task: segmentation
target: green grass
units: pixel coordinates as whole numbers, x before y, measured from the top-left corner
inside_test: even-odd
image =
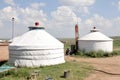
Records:
[[[48,77],[51,77],[55,80],[84,80],[84,78],[88,76],[92,70],[92,67],[89,65],[85,63],[82,63],[78,62],[80,63],[73,61],[71,62],[67,62],[63,64],[58,65],[50,66],[35,68],[17,68],[16,70],[12,70],[6,73],[6,77],[1,77],[0,80],[26,80],[26,77],[29,76],[32,71],[36,70],[40,70],[40,74],[37,78],[37,80],[44,80]],[[66,79],[61,77],[61,75],[62,77],[65,70],[70,70],[70,74],[68,78]]]
[[[97,58],[106,57],[110,57],[120,55],[120,51],[106,52],[99,50],[101,51],[95,51],[85,52],[79,51],[78,50],[77,55],[72,55],[75,57],[88,57]]]
[[[114,45],[113,43],[114,48],[120,48],[120,39],[116,39],[113,41]]]
[[[59,39],[59,40],[64,43],[64,48],[66,51],[66,49],[71,47],[69,46],[75,44],[75,39],[73,38],[63,38]]]

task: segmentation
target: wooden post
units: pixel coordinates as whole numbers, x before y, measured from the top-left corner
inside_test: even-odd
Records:
[[[67,70],[65,71],[64,72],[64,78],[68,78],[69,76],[70,72],[71,71]]]

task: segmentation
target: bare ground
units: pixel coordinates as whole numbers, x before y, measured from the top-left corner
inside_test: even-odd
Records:
[[[9,55],[8,46],[9,43],[0,43],[0,62],[3,61],[7,61],[9,59]]]
[[[92,73],[84,80],[120,80],[120,56],[111,57],[107,58],[78,58],[67,56],[65,56],[65,59],[69,61],[73,61],[74,60],[78,62],[86,62],[90,64],[94,67],[93,72],[94,73]]]

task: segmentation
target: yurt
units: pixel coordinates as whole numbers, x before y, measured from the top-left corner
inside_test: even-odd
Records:
[[[35,22],[36,26],[34,27],[29,27],[29,31],[20,36],[16,37],[11,41],[13,41],[9,46],[9,64],[19,67],[35,67],[51,65],[60,64],[65,62],[64,57],[64,44],[59,41],[48,33],[47,33],[43,27],[38,27],[39,22]]]
[[[98,28],[97,30],[95,26],[90,32],[90,33],[78,39],[78,44],[79,50],[87,52],[92,51],[97,51],[101,50],[105,52],[112,52],[113,50],[113,39],[110,38],[100,32],[99,32]]]

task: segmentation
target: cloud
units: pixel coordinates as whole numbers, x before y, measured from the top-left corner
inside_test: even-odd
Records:
[[[7,7],[6,7],[1,10],[0,11],[1,14],[0,15],[1,17],[0,18],[3,23],[5,22],[9,22],[10,21],[12,17],[14,17],[16,22],[18,23],[16,24],[20,24],[23,25],[21,24],[26,25],[32,25],[32,23],[36,22],[34,21],[38,21],[42,24],[40,25],[44,25],[44,23],[47,19],[46,18],[46,14],[41,10],[39,10],[27,7],[25,8],[18,8],[20,7],[14,8],[10,6],[9,6]]]
[[[13,0],[4,0],[5,3],[10,5],[14,6],[15,4]]]
[[[1,10],[0,11],[1,14],[0,15],[1,16],[0,19],[4,21],[7,21],[13,17],[17,17],[15,18],[17,19],[18,14],[16,10],[10,6],[8,6],[6,7]]]
[[[46,17],[47,17],[45,13],[44,14],[43,10],[41,10],[33,9],[28,7],[26,8],[20,8],[20,10],[19,14],[21,17],[20,18],[23,24],[28,25],[33,25],[31,23],[35,22],[36,21],[41,22],[39,23],[43,26],[45,21],[47,21]]]
[[[62,7],[58,7],[57,10],[52,12],[51,15],[54,20],[58,22],[62,23],[66,22],[64,23],[70,23],[72,21],[74,21],[72,20],[76,18],[76,16],[74,12],[72,12],[72,11],[69,7],[65,6],[60,6]]]
[[[79,12],[85,14],[89,14],[89,12],[88,8],[91,6],[95,3],[95,0],[60,0],[62,5],[69,6],[71,8],[72,8],[73,11]]]
[[[42,2],[38,4],[40,4],[40,6],[45,7],[46,5],[47,4]]]
[[[32,3],[31,6],[32,8],[39,9],[41,7],[45,7],[46,5],[46,4],[42,2],[40,3]]]
[[[60,0],[63,4],[71,6],[72,5],[74,5],[79,6],[77,5],[82,6],[89,6],[93,4],[94,4],[95,0]]]
[[[113,29],[117,30],[116,31],[116,32],[120,32],[119,25],[120,27],[120,17],[116,17],[118,18],[113,19],[114,25]]]
[[[119,1],[115,3],[116,2],[112,2],[112,5],[118,8],[118,11],[120,11],[120,0]]]
[[[120,12],[120,0],[118,3],[118,8]]]
[[[1,20],[0,22],[0,26],[3,26],[3,24]]]
[[[98,14],[94,14],[89,18],[85,19],[85,18],[82,19],[75,14],[78,13],[88,14],[90,13],[89,8],[90,7],[95,4],[95,0],[60,0],[62,5],[60,6],[55,10],[49,13],[51,14],[49,21],[47,18],[49,18],[48,17],[44,11],[43,12],[42,7],[46,6],[46,3],[33,3],[29,6],[23,8],[18,6],[18,5],[13,2],[13,0],[4,0],[4,1],[8,1],[9,3],[5,2],[10,5],[8,5],[0,10],[0,34],[5,34],[0,36],[1,37],[8,37],[8,39],[11,35],[11,18],[14,17],[15,19],[15,34],[18,35],[22,34],[22,33],[26,32],[28,26],[34,26],[34,22],[37,21],[41,22],[40,23],[40,26],[45,26],[46,30],[52,34],[53,36],[58,37],[74,37],[74,27],[77,22],[78,22],[79,26],[80,35],[82,35],[89,32],[90,29],[94,26],[95,26],[99,29],[104,33],[108,35],[119,35],[120,29],[119,30],[120,21],[120,17],[118,17],[111,19],[106,18]],[[119,4],[119,8],[120,6],[120,0],[119,3],[117,5]],[[11,1],[11,3],[9,2]],[[14,3],[14,7],[13,5]],[[120,10],[120,8],[118,9]]]
[[[0,10],[0,34],[5,34],[0,36],[0,37],[4,38],[5,37],[10,38],[11,34],[12,23],[11,22],[12,17],[16,18],[15,19],[15,35],[19,35],[23,33],[27,30],[28,30],[27,27],[32,26],[34,26],[34,24],[36,21],[40,22],[40,26],[44,26],[44,24],[47,20],[47,16],[42,9],[39,9],[31,8],[31,6],[30,6],[23,8],[18,7],[20,6],[16,7],[9,6],[5,7],[1,9]],[[7,32],[7,36],[6,34]]]
[[[81,23],[81,18],[77,17],[76,15],[69,7],[65,6],[61,6],[57,8],[58,9],[52,12],[51,13],[52,18],[49,22],[47,26],[49,27],[46,27],[50,29],[49,30],[48,32],[52,33],[54,36],[65,37],[72,37],[70,36],[74,37],[74,27],[77,22]]]
[[[113,20],[118,27],[120,24],[120,17],[117,17],[117,18]]]
[[[87,26],[81,30],[83,30],[83,29],[87,28],[87,30],[90,29],[95,26],[96,27],[99,29],[100,29],[100,31],[107,35],[112,36],[116,36],[120,35],[119,31],[120,32],[119,26],[120,24],[120,17],[117,17],[112,19],[108,19],[104,17],[97,14],[95,14],[90,18],[86,19],[84,22],[84,26]]]
[[[97,14],[96,14],[91,18],[86,20],[85,23],[89,26],[97,26],[101,27],[104,26],[108,27],[112,27],[112,23],[109,19],[105,19],[104,17]]]

